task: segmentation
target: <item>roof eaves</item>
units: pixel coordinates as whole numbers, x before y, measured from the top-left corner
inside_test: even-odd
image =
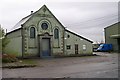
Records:
[[[120,22],[117,22],[113,24],[104,28],[105,29],[117,24],[119,24]]]
[[[77,36],[90,42],[92,43],[94,42],[81,36],[69,30],[65,29],[67,31]]]
[[[15,32],[21,29],[22,28],[17,28],[19,29],[16,29],[10,32],[6,33],[6,35],[11,34],[9,33]]]

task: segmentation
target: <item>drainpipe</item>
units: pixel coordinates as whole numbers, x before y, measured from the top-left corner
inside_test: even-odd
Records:
[[[64,28],[63,35],[63,49],[64,55],[66,55],[65,46],[66,45],[65,40],[65,30]]]
[[[22,58],[24,58],[24,40],[23,36],[24,38],[23,33],[23,25],[20,26],[22,26],[21,30],[22,42]]]

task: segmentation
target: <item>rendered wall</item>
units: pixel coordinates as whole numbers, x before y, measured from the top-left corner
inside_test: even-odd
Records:
[[[92,43],[86,40],[84,40],[84,39],[77,36],[69,32],[65,32],[66,34],[65,38],[66,36],[65,43],[67,45],[71,45],[71,49],[67,49],[65,45],[66,53],[67,54],[75,54],[75,44],[78,44],[78,54],[91,54],[92,52]],[[86,50],[83,49],[83,45],[86,45]],[[70,35],[69,39],[68,37],[67,39],[67,35]]]
[[[105,43],[110,44],[114,45],[113,46],[113,51],[118,51],[118,40],[116,39],[114,39],[109,36],[118,34],[118,24],[115,24],[106,28],[105,29]]]
[[[13,32],[7,35],[7,37],[9,42],[6,47],[5,49],[5,53],[14,54],[17,56],[20,56],[18,57],[22,56],[22,43],[21,30],[19,30],[14,32]]]
[[[46,12],[45,12],[42,10],[46,7],[43,7],[35,13],[23,26],[23,27],[27,29],[24,29],[24,33],[23,35],[27,36],[25,37],[26,41],[25,44],[27,44],[27,48],[26,52],[27,51],[26,53],[35,55],[39,54],[38,50],[39,48],[38,46],[42,43],[39,43],[40,39],[38,36],[39,35],[41,35],[45,33],[49,33],[49,35],[52,35],[51,41],[52,39],[51,46],[52,44],[51,50],[52,48],[52,54],[64,53],[63,52],[63,46],[64,48],[63,43],[64,29],[63,27],[55,18],[49,11],[49,10],[46,9]],[[35,39],[31,39],[30,36],[30,27],[33,26],[34,26],[36,30],[36,37]],[[59,31],[59,38],[58,40],[54,39],[54,30],[56,27]],[[43,30],[41,27],[41,25],[43,22],[47,22],[49,27],[48,28],[47,30]]]

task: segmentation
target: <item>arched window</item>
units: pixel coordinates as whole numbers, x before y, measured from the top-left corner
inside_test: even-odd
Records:
[[[36,28],[32,27],[30,29],[30,38],[35,38],[35,33],[36,35],[35,29]]]
[[[59,39],[59,31],[56,27],[54,30],[54,37],[55,39]]]

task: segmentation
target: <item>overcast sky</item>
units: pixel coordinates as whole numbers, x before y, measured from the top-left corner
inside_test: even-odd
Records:
[[[99,42],[102,40],[104,40],[104,28],[108,26],[117,22],[118,20],[118,1],[120,0],[56,0],[58,1],[54,0],[1,0],[0,3],[0,23],[3,28],[8,30],[9,32],[11,28],[15,26],[14,25],[24,17],[30,14],[30,11],[36,11],[40,8],[45,4],[56,17],[64,26],[78,34],[95,42],[97,41]]]

